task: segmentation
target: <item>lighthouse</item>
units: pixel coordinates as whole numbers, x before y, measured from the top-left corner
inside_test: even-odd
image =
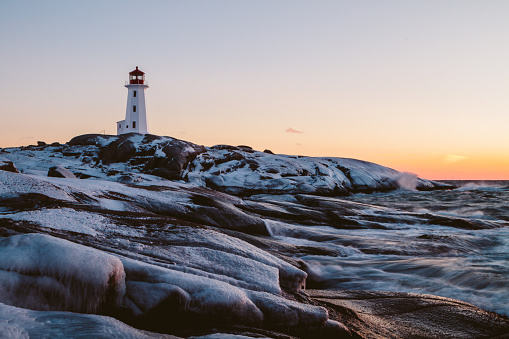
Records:
[[[129,73],[129,82],[125,86],[128,90],[127,104],[126,109],[125,120],[119,121],[117,123],[117,135],[128,133],[135,133],[148,134],[148,128],[146,115],[145,96],[145,89],[149,87],[145,83],[145,73],[140,70],[136,65],[136,69]]]

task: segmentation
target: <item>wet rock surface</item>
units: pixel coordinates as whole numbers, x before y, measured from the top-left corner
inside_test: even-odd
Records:
[[[435,296],[419,294],[371,291],[340,291],[308,290],[311,299],[337,312],[342,322],[362,338],[486,338],[505,337],[509,335],[509,318],[480,309],[470,304],[451,299]]]

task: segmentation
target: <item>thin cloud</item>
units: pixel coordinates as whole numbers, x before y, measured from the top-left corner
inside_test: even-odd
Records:
[[[448,164],[452,164],[465,159],[468,157],[460,155],[446,154],[443,159],[444,163]]]
[[[305,133],[302,131],[296,130],[290,127],[286,129],[286,132],[289,133],[298,133],[296,134]]]

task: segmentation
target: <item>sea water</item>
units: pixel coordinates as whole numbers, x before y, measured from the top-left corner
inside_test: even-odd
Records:
[[[308,255],[300,258],[308,265],[311,275],[321,288],[374,290],[423,293],[458,299],[501,314],[509,315],[509,181],[498,181],[482,182],[478,181],[462,182],[451,182],[460,188],[453,190],[423,192],[408,190],[399,190],[387,193],[357,194],[344,199],[411,212],[428,213],[459,218],[490,220],[496,227],[489,229],[465,229],[428,224],[414,223],[405,220],[384,229],[333,230],[344,239],[351,239],[342,256],[328,256]]]

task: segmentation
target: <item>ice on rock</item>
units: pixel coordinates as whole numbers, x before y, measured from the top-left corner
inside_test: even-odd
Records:
[[[153,310],[163,302],[173,301],[174,310],[178,312],[184,312],[189,308],[190,295],[181,288],[176,286],[165,283],[152,283],[141,281],[126,281],[126,298],[124,302],[133,312],[133,314],[137,316],[147,314]]]
[[[328,320],[328,313],[326,309],[322,307],[305,304],[300,303],[277,296],[265,292],[249,291],[247,293],[249,297],[253,302],[263,313],[267,322],[270,322],[270,325],[281,326],[307,326],[318,327],[324,325]]]
[[[161,255],[178,264],[190,268],[195,268],[204,271],[213,273],[220,276],[232,278],[227,280],[229,283],[250,289],[260,290],[275,293],[281,293],[279,282],[279,271],[277,268],[252,259],[222,251],[203,247],[185,246],[169,246],[159,250],[157,254]]]
[[[223,282],[207,278],[131,260],[126,258],[122,258],[128,281],[127,285],[128,289],[134,286],[136,292],[126,291],[126,307],[138,306],[133,311],[138,314],[144,308],[152,308],[163,303],[169,297],[176,298],[184,302],[170,303],[165,304],[172,309],[160,310],[169,313],[180,312],[184,309],[191,314],[216,318],[221,321],[250,325],[260,324],[263,320],[263,314],[247,296],[245,291]],[[132,294],[143,295],[153,300],[145,300],[143,305],[139,305],[139,297],[130,298]],[[151,293],[153,287],[157,287],[157,293]],[[141,282],[145,284],[132,284],[133,282]]]
[[[257,285],[263,290],[270,292],[280,291],[276,284],[291,290],[297,291],[303,286],[307,276],[305,272],[274,256],[240,239],[220,233],[215,230],[180,227],[172,236],[172,240],[176,243],[186,243],[186,249],[174,246],[167,248],[160,249],[157,255],[161,255],[178,263],[184,264],[189,263],[189,267],[195,267],[210,272],[225,273],[229,271],[232,277]],[[252,269],[236,271],[235,262],[242,266],[248,264]],[[265,270],[262,276],[256,274],[256,270]],[[276,272],[271,267],[278,269],[279,277],[275,276]],[[225,261],[227,266],[223,267]]]
[[[95,249],[43,234],[27,234],[13,236],[0,240],[0,302],[16,306],[38,310],[60,310],[93,313],[97,311],[102,307],[110,304],[115,305],[120,303],[125,293],[125,275],[122,263],[118,258]]]
[[[76,338],[115,339],[135,339],[164,338],[171,339],[177,337],[156,333],[152,333],[136,329],[118,320],[105,316],[52,311],[46,312],[29,310],[7,305],[0,303],[0,338],[18,339],[39,338]]]
[[[322,326],[328,321],[328,314],[326,308],[310,305],[301,304],[270,293],[239,288],[226,283],[208,278],[144,263],[122,257],[127,276],[127,288],[125,305],[133,310],[135,314],[140,315],[164,304],[166,308],[158,310],[169,314],[182,313],[207,317],[216,321],[230,323],[249,325],[286,326]]]

